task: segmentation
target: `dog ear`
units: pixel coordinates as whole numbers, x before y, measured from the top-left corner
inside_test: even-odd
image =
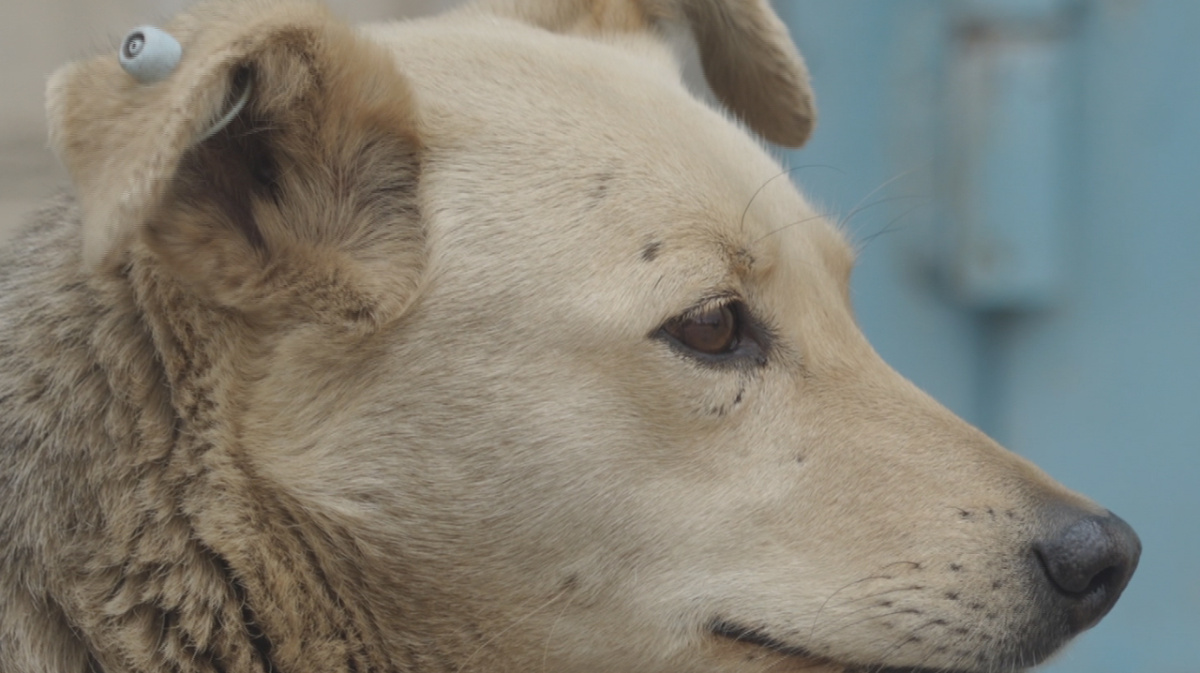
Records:
[[[73,178],[83,214],[84,258],[90,269],[102,273],[121,268],[136,254],[148,254],[215,303],[264,316],[299,311],[357,323],[380,323],[402,313],[415,293],[424,269],[425,241],[415,196],[421,155],[414,102],[409,87],[390,56],[314,5],[257,1],[201,4],[160,32],[152,30],[123,45],[125,59],[140,48],[149,57],[155,40],[178,43],[173,64],[170,54],[138,68],[120,64],[117,53],[66,66],[52,77],[47,92],[52,145]]]
[[[807,68],[788,35],[787,29],[765,0],[480,0],[479,7],[557,32],[584,34],[656,29],[662,22],[683,21],[690,29],[697,44],[706,80],[720,101],[766,139],[785,146],[798,147],[806,142],[815,124],[816,114]]]

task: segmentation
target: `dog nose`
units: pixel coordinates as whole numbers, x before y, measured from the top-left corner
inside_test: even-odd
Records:
[[[1062,522],[1048,538],[1035,543],[1034,550],[1049,582],[1066,599],[1069,624],[1075,632],[1089,628],[1099,621],[1112,607],[1129,581],[1137,565],[1141,551],[1141,544],[1137,535],[1127,523],[1113,514],[1097,515],[1076,510],[1068,517],[1060,510],[1058,520]]]

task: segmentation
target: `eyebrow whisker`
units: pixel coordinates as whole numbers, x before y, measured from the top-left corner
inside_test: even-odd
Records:
[[[863,251],[869,243],[882,235],[896,231],[897,229],[894,225],[930,203],[931,199],[924,197],[919,197],[915,196],[899,197],[889,200],[898,200],[901,198],[922,198],[923,201],[908,208],[891,219],[884,227],[861,240],[856,242],[855,248],[857,252]]]
[[[865,195],[850,209],[849,214],[842,219],[843,223],[847,221],[855,215],[863,206],[872,197],[889,186],[910,175],[916,172],[917,168],[910,168],[886,180],[870,191]]]
[[[739,229],[744,229],[745,219],[752,204],[762,191],[769,185],[779,178],[785,176],[789,176],[793,173],[803,169],[814,168],[822,168],[832,170],[845,175],[844,171],[832,165],[816,164],[806,164],[806,165],[790,167],[766,180],[757,188],[748,201],[739,220]]]
[[[825,215],[819,213],[796,221],[790,222],[770,231],[755,239],[751,245],[755,245],[766,238],[789,228],[815,220],[819,220],[825,217]]]

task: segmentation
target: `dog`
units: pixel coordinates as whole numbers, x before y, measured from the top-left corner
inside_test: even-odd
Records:
[[[798,191],[762,142],[802,146],[816,121],[805,65],[766,0],[486,0],[432,19],[350,28],[316,5],[265,0],[201,3],[154,34],[180,48],[139,71],[112,52],[63,67],[48,83],[50,140],[73,184],[8,244],[0,270],[0,672],[336,673],[1017,672],[1042,661],[1109,611],[1136,568],[1141,543],[1128,525],[965,424],[885,365],[858,331],[848,293],[854,248]],[[686,91],[663,27],[674,22],[690,29],[719,110]],[[150,33],[121,47],[132,63]]]

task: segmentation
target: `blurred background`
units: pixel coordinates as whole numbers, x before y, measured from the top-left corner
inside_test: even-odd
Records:
[[[1112,613],[1044,670],[1055,673],[1200,673],[1200,3],[1192,0],[913,0],[897,1],[785,0],[777,3],[812,71],[821,119],[810,145],[786,156],[804,190],[847,224],[863,248],[854,280],[854,298],[862,327],[886,360],[965,418],[1126,519],[1139,533],[1145,547],[1138,572]]]
[[[1192,0],[775,0],[812,70],[821,116],[815,137],[803,150],[779,153],[807,194],[853,233],[862,250],[853,293],[862,326],[885,359],[956,412],[1125,518],[1139,531],[1145,548],[1138,573],[1110,616],[1042,670],[1052,673],[1200,673],[1200,2]],[[41,92],[47,75],[62,62],[110,48],[134,24],[158,23],[186,4],[183,0],[43,0],[0,7],[0,231],[1,235],[64,179],[45,147]],[[458,3],[453,0],[331,0],[336,10],[355,21],[419,15]]]

